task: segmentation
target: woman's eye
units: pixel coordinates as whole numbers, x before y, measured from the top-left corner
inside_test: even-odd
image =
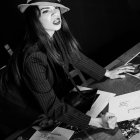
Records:
[[[50,10],[45,10],[41,13],[48,13],[49,11]]]
[[[55,7],[55,9],[59,9],[59,7]]]

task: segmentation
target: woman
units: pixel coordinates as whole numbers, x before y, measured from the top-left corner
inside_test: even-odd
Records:
[[[71,33],[65,20],[62,14],[70,10],[66,7],[64,5],[60,4],[59,0],[28,0],[26,4],[20,4],[18,7],[24,15],[26,23],[26,28],[25,45],[17,49],[19,50],[15,52],[11,61],[9,65],[10,73],[13,71],[15,72],[13,67],[16,66],[17,72],[28,88],[31,94],[33,94],[39,105],[46,115],[51,118],[68,124],[74,126],[84,129],[90,126],[101,127],[107,128],[114,129],[116,125],[116,117],[112,114],[108,113],[100,118],[92,118],[89,116],[70,106],[62,101],[61,100],[66,93],[70,90],[69,81],[67,77],[67,72],[65,72],[69,70],[69,65],[73,66],[86,73],[93,78],[98,81],[99,81],[106,77],[113,79],[118,78],[124,78],[125,76],[119,74],[131,71],[131,72],[135,69],[131,66],[121,67],[117,69],[110,71],[103,68],[97,64],[93,61],[89,59],[83,54],[79,50],[79,45],[78,43]],[[12,64],[16,61],[15,65]],[[12,81],[15,78],[11,78]],[[10,81],[9,79],[6,81]]]

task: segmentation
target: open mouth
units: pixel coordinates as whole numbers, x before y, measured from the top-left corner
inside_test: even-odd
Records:
[[[57,19],[53,21],[54,26],[55,25],[59,25],[61,21],[60,22],[60,18],[57,18]]]

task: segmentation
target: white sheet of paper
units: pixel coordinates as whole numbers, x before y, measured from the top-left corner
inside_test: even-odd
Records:
[[[44,134],[38,131],[36,131],[31,137],[29,140],[41,140],[39,139],[44,138]]]
[[[68,138],[65,140],[69,140],[74,133],[74,131],[69,129],[66,129],[61,127],[57,127],[51,132],[53,133],[60,134],[66,138]]]
[[[61,135],[62,136],[56,135],[49,133],[45,132],[47,133],[43,132],[36,131],[29,140],[69,140],[67,138]]]
[[[86,114],[94,118],[96,118],[99,114],[107,105],[108,104],[110,99],[116,95],[117,94],[112,93],[99,90],[97,90],[97,94],[100,94],[96,100],[91,107],[91,108]]]
[[[44,132],[36,131],[29,140],[69,140],[74,133],[74,131],[72,130],[66,129],[61,127],[57,127],[51,132]]]
[[[117,118],[117,122],[121,122],[122,121],[134,119],[140,117],[140,90],[138,91],[137,91],[121,95],[117,96],[113,98],[109,101],[109,112],[114,113]]]

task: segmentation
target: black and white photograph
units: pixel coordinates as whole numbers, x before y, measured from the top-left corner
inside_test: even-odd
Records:
[[[41,139],[70,140],[140,140],[140,118],[136,115],[136,120],[130,120],[126,118],[125,122],[120,124],[117,120],[117,116],[109,111],[108,102],[112,99],[110,95],[117,96],[140,91],[140,0],[4,0],[1,2],[0,15],[1,20],[0,23],[0,104],[0,140],[33,140],[37,138]],[[101,112],[96,116],[92,116],[97,113],[99,107]],[[132,126],[137,123],[136,127]],[[91,109],[93,113],[89,113]]]

